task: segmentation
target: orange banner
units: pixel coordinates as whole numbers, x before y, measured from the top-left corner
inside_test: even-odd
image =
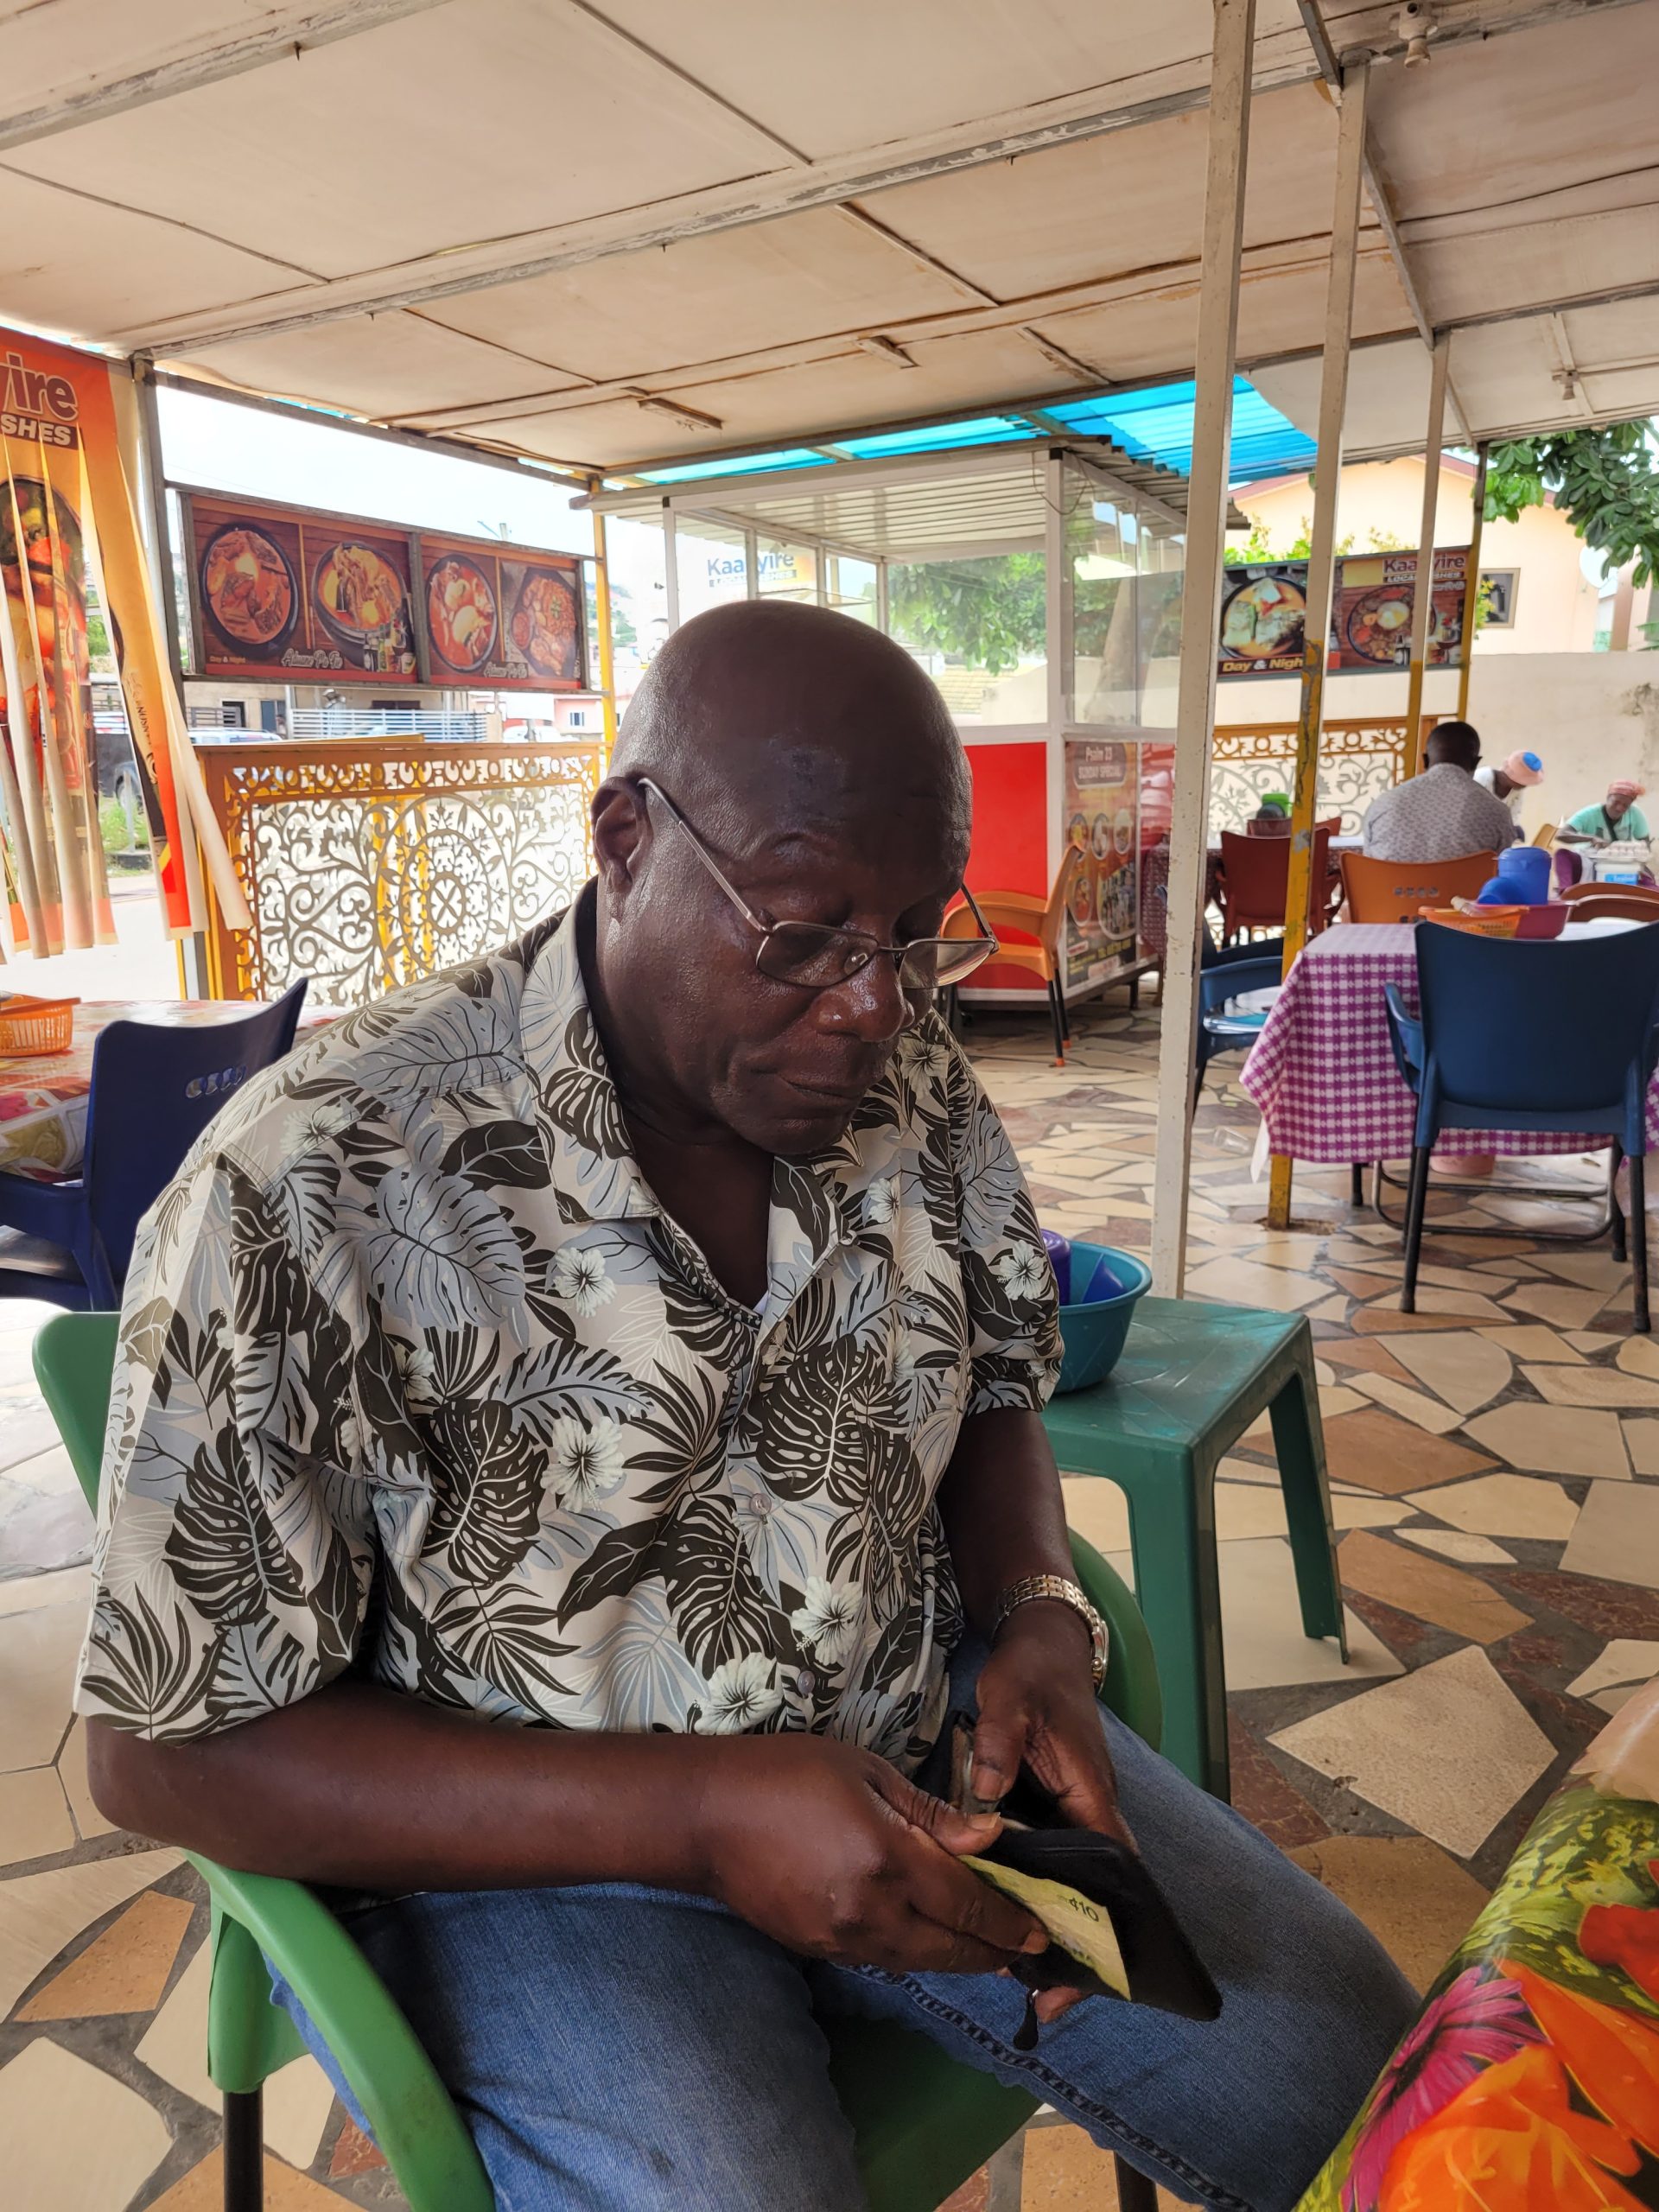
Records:
[[[182,936],[202,919],[192,912],[168,711],[171,679],[150,591],[149,569],[119,450],[107,361],[19,333],[0,331],[0,570],[3,570],[10,633],[1,661],[11,759],[0,779],[0,798],[17,788],[32,887],[17,868],[22,915],[35,951],[113,941],[97,819],[92,719],[87,689],[87,578],[92,575],[104,599],[149,823],[167,931]]]

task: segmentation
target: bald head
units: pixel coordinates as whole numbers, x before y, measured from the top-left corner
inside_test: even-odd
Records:
[[[629,708],[610,770],[594,800],[595,928],[591,982],[609,1054],[639,1096],[669,1101],[682,1126],[716,1124],[767,1153],[811,1153],[839,1135],[920,1010],[899,987],[895,949],[936,936],[963,878],[970,823],[969,784],[962,746],[938,690],[900,648],[871,628],[829,610],[774,601],[712,610],[678,630],[652,664]],[[886,949],[836,983],[807,987],[760,971],[764,931],[774,922],[853,931]],[[706,860],[721,871],[736,899],[714,882]]]
[[[970,789],[961,741],[936,686],[901,647],[865,624],[823,608],[776,601],[740,603],[711,610],[677,630],[650,664],[625,716],[612,766],[613,777],[654,777],[717,836],[741,836],[744,821],[862,834],[864,825],[912,805],[931,812],[958,871],[966,863]]]

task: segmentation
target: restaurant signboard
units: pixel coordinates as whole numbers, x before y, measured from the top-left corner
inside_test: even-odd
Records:
[[[1301,559],[1245,563],[1225,569],[1217,645],[1217,675],[1222,679],[1299,676],[1303,657],[1308,563]],[[1337,560],[1326,668],[1330,673],[1373,672],[1408,667],[1417,562],[1415,550],[1348,555]],[[1438,549],[1433,558],[1433,606],[1427,657],[1429,666],[1460,665],[1465,632],[1465,548]]]
[[[580,558],[482,539],[422,532],[367,520],[198,490],[183,492],[196,675],[226,679],[550,691],[587,690],[584,596]]]

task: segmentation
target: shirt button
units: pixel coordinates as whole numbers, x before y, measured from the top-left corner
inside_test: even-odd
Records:
[[[774,1502],[770,1496],[762,1493],[754,1495],[748,1502],[748,1510],[753,1517],[763,1520],[770,1517],[773,1510]]]
[[[796,1676],[796,1685],[798,1691],[804,1695],[810,1695],[817,1688],[817,1677],[811,1669],[803,1669]]]

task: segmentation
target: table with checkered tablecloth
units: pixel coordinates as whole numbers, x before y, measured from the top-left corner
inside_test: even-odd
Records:
[[[1383,987],[1395,983],[1413,1012],[1419,1002],[1413,925],[1339,925],[1311,941],[1296,961],[1241,1072],[1240,1083],[1262,1113],[1271,1152],[1312,1163],[1361,1163],[1407,1158],[1413,1148],[1415,1101],[1395,1067],[1387,1022]],[[1481,1131],[1478,1151],[1503,1155],[1580,1153],[1606,1145],[1607,1139],[1567,1133]],[[1649,1092],[1647,1119],[1650,1142],[1659,1147],[1659,1081]],[[1439,1147],[1451,1153],[1468,1153],[1471,1145],[1446,1131]]]

